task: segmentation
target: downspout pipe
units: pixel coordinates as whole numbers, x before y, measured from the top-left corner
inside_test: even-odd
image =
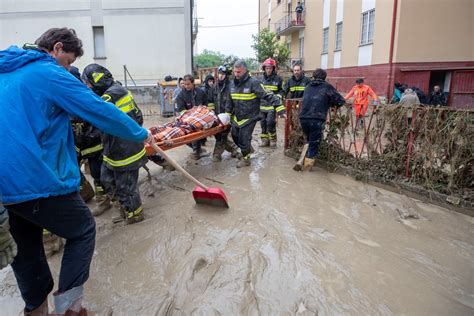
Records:
[[[394,0],[393,11],[392,21],[391,36],[390,42],[389,61],[389,73],[388,80],[387,93],[386,93],[388,103],[391,99],[391,94],[392,88],[394,84],[394,72],[393,61],[394,45],[396,28],[397,14],[398,4],[398,0]]]

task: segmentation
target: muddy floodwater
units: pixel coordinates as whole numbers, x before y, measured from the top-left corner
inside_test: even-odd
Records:
[[[235,169],[236,160],[225,154],[222,162],[214,164],[209,156],[195,162],[189,159],[190,148],[182,147],[169,151],[188,171],[207,184],[223,188],[229,199],[230,209],[225,210],[195,205],[191,192],[194,186],[176,172],[167,172],[149,162],[153,179],[149,181],[142,169],[140,181],[146,220],[135,225],[112,224],[113,209],[97,218],[98,237],[89,280],[86,285],[86,307],[99,315],[474,315],[474,220],[470,217],[384,190],[317,168],[313,172],[297,173],[292,170],[294,160],[283,156],[280,142],[278,150],[258,149],[252,159],[252,166],[245,169]],[[23,306],[11,268],[0,271],[0,315],[20,315]],[[55,255],[50,259],[53,274],[57,276],[61,255]],[[204,147],[212,153],[213,139]],[[254,147],[257,148],[258,127],[254,137]]]

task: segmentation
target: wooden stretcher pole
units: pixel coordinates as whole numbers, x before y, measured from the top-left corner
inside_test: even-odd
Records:
[[[191,175],[174,160],[163,151],[156,143],[153,142],[149,145],[151,145],[153,149],[171,164],[174,168],[182,173],[186,178],[194,183],[198,186],[208,192],[209,188]]]

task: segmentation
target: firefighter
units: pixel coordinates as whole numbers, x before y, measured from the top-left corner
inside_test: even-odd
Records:
[[[364,118],[368,108],[369,98],[368,100],[369,95],[374,101],[374,107],[380,102],[377,96],[370,86],[364,84],[364,79],[360,78],[356,80],[356,84],[345,97],[346,101],[354,96],[354,101],[353,101],[356,118],[356,128],[359,126],[363,126],[365,122]]]
[[[237,165],[238,168],[250,166],[250,154],[252,150],[251,143],[252,133],[257,122],[261,118],[260,113],[260,102],[264,100],[268,105],[278,109],[279,114],[284,114],[285,109],[281,105],[281,99],[273,94],[265,90],[262,84],[256,79],[250,76],[248,72],[246,63],[242,60],[238,60],[234,65],[234,79],[230,84],[230,97],[226,103],[226,112],[231,115],[231,134],[234,141],[241,150],[242,157]]]
[[[293,66],[293,74],[284,85],[283,96],[286,98],[294,99],[299,98],[303,98],[304,91],[306,86],[310,81],[310,79],[304,75],[301,64],[297,63]]]
[[[262,80],[263,87],[268,91],[276,95],[280,101],[275,106],[269,103],[265,100],[262,100],[260,107],[262,118],[261,123],[261,147],[267,147],[276,148],[276,113],[284,110],[282,99],[282,78],[276,74],[276,61],[271,58],[268,58],[263,62],[262,67],[264,74]]]
[[[99,202],[99,207],[97,210],[93,210],[93,215],[97,216],[110,207],[110,203],[107,202],[103,187],[100,181],[100,177],[102,162],[102,150],[103,150],[101,134],[100,130],[89,123],[77,117],[73,116],[71,122],[73,127],[75,148],[78,158],[79,165],[82,160],[88,160],[91,174],[94,181],[94,190],[93,190],[81,171],[81,180],[80,193],[85,202],[87,202],[93,197],[95,192],[96,201]],[[70,73],[82,82],[81,79],[80,73],[77,67],[71,66]]]
[[[180,115],[184,113],[185,111],[197,106],[203,105],[207,106],[208,103],[206,93],[200,88],[195,86],[194,79],[192,75],[189,74],[184,76],[183,80],[184,84],[184,88],[179,94],[177,98],[177,110]],[[198,160],[202,157],[201,155],[206,151],[201,148],[202,143],[201,139],[189,145],[193,149],[193,153],[192,157],[194,160]]]
[[[114,136],[107,134],[103,134],[103,162],[101,170],[101,181],[107,195],[107,199],[110,204],[110,198],[114,197],[118,200],[122,217],[126,219],[127,224],[129,224],[143,220],[142,205],[137,185],[139,172],[139,168],[145,165],[148,159],[146,153],[143,143],[130,141]],[[84,82],[98,95],[105,101],[113,104],[139,124],[143,125],[143,117],[141,111],[137,106],[133,98],[132,94],[119,83],[114,81],[112,74],[104,67],[97,64],[90,64],[84,70],[82,76]]]
[[[218,67],[218,74],[217,81],[213,87],[213,92],[212,99],[215,106],[214,110],[216,114],[225,113],[225,106],[227,101],[230,96],[230,82],[229,77],[232,71],[231,67],[228,65],[223,65]],[[235,158],[238,154],[238,147],[228,138],[230,131],[231,130],[227,130],[215,135],[216,140],[215,147],[213,153],[213,161],[217,162],[222,160],[222,155],[225,150],[231,153],[231,156]]]

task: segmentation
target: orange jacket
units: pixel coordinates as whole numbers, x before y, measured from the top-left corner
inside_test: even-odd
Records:
[[[375,93],[370,86],[364,84],[361,88],[357,85],[355,85],[345,97],[346,100],[354,96],[354,104],[368,105],[368,96],[370,96],[374,99],[378,99],[377,95]]]

